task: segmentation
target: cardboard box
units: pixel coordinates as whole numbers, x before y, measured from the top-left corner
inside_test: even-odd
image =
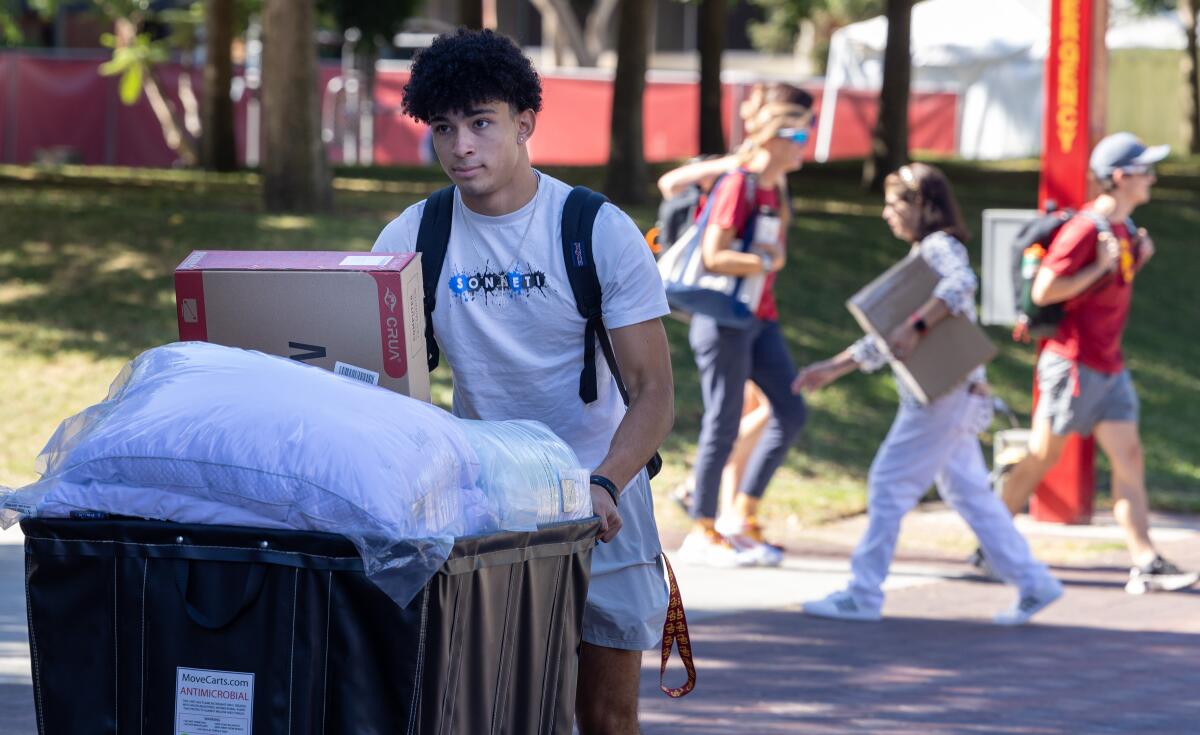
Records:
[[[421,258],[411,254],[383,254],[336,252],[239,251],[195,251],[175,271],[179,339],[205,341],[289,357],[429,402],[430,386],[426,359]]]
[[[963,315],[946,317],[930,329],[907,359],[899,361],[889,356],[889,360],[897,375],[923,404],[927,404],[946,393],[959,384],[977,367],[993,359],[997,353],[996,347],[977,324]],[[864,330],[884,340],[894,327],[904,322],[931,297],[940,277],[915,250],[862,289],[847,302],[847,307]]]

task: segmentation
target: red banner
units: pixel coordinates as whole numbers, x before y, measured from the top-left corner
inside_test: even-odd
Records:
[[[1051,34],[1045,69],[1045,109],[1044,113],[1042,171],[1039,190],[1039,207],[1052,201],[1060,207],[1077,207],[1084,203],[1087,193],[1087,165],[1090,148],[1089,131],[1093,52],[1093,0],[1051,0]]]
[[[1045,209],[1050,202],[1060,207],[1078,208],[1088,200],[1088,162],[1091,146],[1091,107],[1095,53],[1104,54],[1104,48],[1093,49],[1095,18],[1094,0],[1051,0],[1051,34],[1045,69],[1045,100],[1042,165],[1039,192],[1039,207]],[[1088,523],[1093,513],[1094,479],[1094,439],[1073,435],[1068,440],[1058,463],[1046,474],[1030,506],[1031,514],[1039,520],[1066,523]],[[1038,399],[1035,380],[1034,405]]]

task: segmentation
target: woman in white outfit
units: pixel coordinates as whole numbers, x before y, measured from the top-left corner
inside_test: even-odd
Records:
[[[873,462],[868,476],[868,528],[851,558],[852,578],[848,588],[803,606],[810,615],[856,621],[879,621],[883,602],[882,586],[892,560],[902,518],[934,482],[945,501],[960,514],[974,531],[997,576],[1020,590],[1016,603],[993,618],[998,624],[1021,624],[1062,595],[1062,585],[1034,558],[1001,501],[992,493],[978,435],[991,421],[991,399],[982,366],[955,389],[924,407],[898,380],[900,407],[892,426]],[[834,357],[803,369],[793,383],[794,392],[816,391],[855,369],[871,373],[887,364],[887,354],[902,360],[941,319],[960,314],[975,320],[974,294],[978,285],[962,241],[968,237],[947,179],[936,167],[913,163],[886,177],[883,217],[896,237],[912,246],[941,277],[930,299],[883,340],[868,335]]]

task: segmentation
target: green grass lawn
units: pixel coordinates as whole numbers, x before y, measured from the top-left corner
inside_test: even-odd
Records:
[[[21,485],[35,478],[34,458],[59,421],[101,398],[124,362],[145,349],[176,337],[172,274],[175,265],[192,249],[368,249],[385,223],[444,180],[439,171],[410,169],[342,170],[336,182],[336,211],[323,217],[273,216],[262,212],[256,177],[250,174],[216,175],[188,172],[0,167],[0,485]],[[1139,223],[1151,229],[1159,248],[1154,264],[1141,274],[1126,350],[1141,394],[1152,502],[1158,508],[1200,510],[1200,398],[1200,343],[1195,339],[1200,312],[1192,295],[1200,281],[1200,262],[1190,251],[1200,223],[1200,161],[1166,166],[1153,203],[1137,213]],[[786,336],[798,365],[824,357],[844,347],[860,334],[842,303],[851,293],[902,255],[906,247],[892,238],[879,218],[879,200],[857,189],[858,168],[844,165],[808,169],[793,179],[796,218],[789,236],[793,255],[777,286]],[[895,391],[889,374],[849,377],[813,399],[810,424],[770,490],[765,511],[769,519],[806,524],[863,510],[865,470],[895,411]],[[945,163],[970,222],[977,228],[983,207],[1031,207],[1035,198],[1036,174],[1029,163],[985,166]],[[685,476],[694,448],[702,407],[684,325],[668,324],[676,373],[677,425],[665,448],[666,469],[655,490],[661,495]],[[992,333],[1002,352],[989,372],[999,394],[1027,417],[1033,353],[997,329]],[[548,172],[575,183],[600,184],[595,168]],[[447,374],[435,373],[435,399],[448,401]],[[649,207],[630,210],[640,225],[649,226],[654,211]],[[662,502],[662,521],[682,523],[683,515]],[[971,242],[973,257],[979,261],[979,242]]]

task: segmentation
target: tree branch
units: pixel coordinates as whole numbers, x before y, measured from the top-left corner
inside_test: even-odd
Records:
[[[595,59],[589,52],[578,20],[571,8],[567,0],[530,0],[544,18],[548,15],[553,15],[557,22],[559,28],[565,31],[568,44],[574,56],[578,66],[590,67],[595,65]]]
[[[163,131],[165,140],[168,146],[179,155],[184,164],[190,167],[196,166],[199,161],[197,139],[186,130],[176,108],[170,104],[163,94],[161,85],[156,69],[150,68],[147,73],[143,85],[143,90]]]
[[[597,61],[603,53],[611,48],[609,31],[612,18],[618,6],[619,0],[599,0],[589,13],[586,21],[584,35],[587,49]]]

